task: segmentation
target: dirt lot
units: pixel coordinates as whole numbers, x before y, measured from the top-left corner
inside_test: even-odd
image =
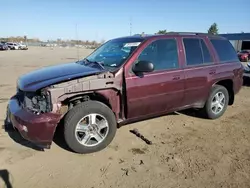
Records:
[[[236,97],[235,104],[229,108],[222,118],[214,121],[201,119],[192,111],[178,113],[133,124],[120,128],[112,144],[106,149],[97,153],[86,155],[80,155],[67,151],[60,141],[55,142],[50,150],[40,151],[35,147],[22,139],[12,132],[8,133],[1,129],[0,134],[0,188],[10,184],[15,188],[61,188],[72,187],[76,188],[129,187],[158,188],[195,187],[199,188],[240,187],[250,187],[250,106],[250,88],[245,86]],[[5,113],[7,102],[11,95],[15,93],[16,80],[19,75],[40,67],[63,62],[72,62],[77,55],[76,49],[67,49],[57,48],[53,50],[49,48],[32,48],[27,51],[16,51],[0,52],[0,122],[4,124]],[[148,139],[152,140],[153,145],[147,145],[128,131],[133,128],[138,128]],[[80,49],[81,58],[91,51]]]

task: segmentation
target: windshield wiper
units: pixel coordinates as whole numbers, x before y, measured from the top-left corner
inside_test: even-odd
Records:
[[[103,69],[105,69],[101,62],[93,61],[91,61],[86,58],[84,58],[84,61],[90,63],[95,63],[96,64]]]

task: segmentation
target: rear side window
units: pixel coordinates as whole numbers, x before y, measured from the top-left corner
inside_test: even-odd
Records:
[[[186,58],[186,63],[188,66],[204,64],[204,63],[208,63],[212,62],[212,59],[208,49],[205,43],[202,39],[186,38],[184,38],[183,41],[185,50]]]
[[[227,40],[215,39],[210,39],[211,42],[213,46],[217,52],[219,59],[222,62],[239,61],[237,55],[237,54],[234,48],[231,43]]]

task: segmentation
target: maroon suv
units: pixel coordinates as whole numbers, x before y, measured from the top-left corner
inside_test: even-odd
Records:
[[[63,118],[64,137],[69,147],[74,151],[80,153],[89,153],[99,151],[109,145],[115,136],[118,125],[141,120],[175,111],[191,108],[200,109],[207,118],[216,119],[223,115],[229,105],[234,104],[234,97],[239,91],[243,82],[243,67],[238,58],[235,50],[229,41],[219,36],[195,33],[170,33],[163,35],[139,36],[132,36],[113,39],[106,42],[87,57],[80,61],[43,68],[19,77],[17,84],[17,93],[9,100],[9,119],[24,138],[49,149],[57,126]]]

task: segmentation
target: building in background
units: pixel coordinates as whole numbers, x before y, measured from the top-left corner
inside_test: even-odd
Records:
[[[245,50],[250,50],[250,33],[232,33],[228,34],[220,34],[220,36],[227,38],[232,44],[236,50],[236,51]]]

